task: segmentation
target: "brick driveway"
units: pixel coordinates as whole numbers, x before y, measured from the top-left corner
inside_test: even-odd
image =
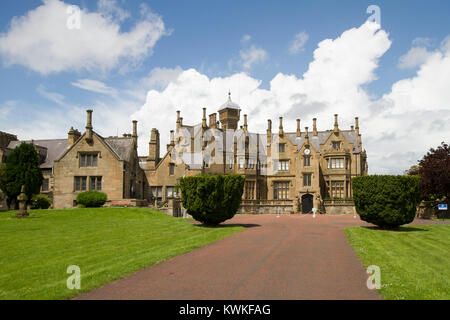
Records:
[[[367,275],[355,253],[348,243],[343,232],[344,227],[355,225],[369,225],[350,215],[319,215],[314,219],[309,215],[238,215],[226,223],[246,225],[246,230],[204,247],[151,267],[87,293],[81,295],[76,299],[187,299],[191,300],[214,299],[223,300],[248,299],[381,299],[380,295],[366,288]]]

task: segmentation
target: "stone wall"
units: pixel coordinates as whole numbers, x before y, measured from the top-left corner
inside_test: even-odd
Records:
[[[86,176],[89,184],[89,177],[94,176],[102,176],[102,192],[106,193],[109,199],[122,199],[124,191],[123,185],[124,183],[124,161],[118,159],[98,136],[94,133],[92,143],[89,143],[84,139],[80,141],[64,156],[59,161],[55,161],[54,168],[54,201],[53,205],[55,209],[72,208],[77,196],[81,191],[75,191],[74,180],[74,176]],[[97,167],[80,167],[79,162],[79,152],[99,152],[98,163]]]

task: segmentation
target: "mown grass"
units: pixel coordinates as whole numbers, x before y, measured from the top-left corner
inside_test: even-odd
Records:
[[[402,227],[397,231],[389,231],[376,228],[356,227],[350,227],[345,230],[347,238],[366,268],[370,265],[378,265],[381,270],[381,282],[382,288],[378,290],[384,299],[395,300],[403,299],[414,300],[450,300],[450,225],[434,225],[432,226],[414,226]]]
[[[239,226],[224,226],[215,228],[201,227],[182,219],[173,218],[156,211],[144,208],[98,208],[96,209],[44,210],[31,211],[31,217],[24,219],[16,219],[13,211],[0,213],[0,299],[67,299],[133,273],[138,270],[158,263],[216,241],[244,229]],[[81,270],[81,290],[69,290],[66,285],[67,279],[71,274],[66,274],[69,265],[78,265]]]

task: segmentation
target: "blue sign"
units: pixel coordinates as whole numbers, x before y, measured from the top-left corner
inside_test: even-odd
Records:
[[[447,204],[438,204],[438,210],[447,210]]]

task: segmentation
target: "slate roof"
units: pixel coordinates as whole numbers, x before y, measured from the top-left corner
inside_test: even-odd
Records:
[[[104,138],[104,140],[119,157],[119,158],[128,162],[131,160],[132,153],[134,149],[133,138],[129,137],[110,137],[108,138]]]
[[[54,139],[50,140],[32,140],[35,145],[42,148],[38,148],[40,155],[43,156],[44,162],[40,166],[41,169],[51,169],[53,166],[55,160],[62,156],[62,155],[68,148],[68,143],[67,139]],[[23,142],[30,143],[33,142],[29,139],[28,141],[11,141],[8,146],[9,149],[14,149]]]

